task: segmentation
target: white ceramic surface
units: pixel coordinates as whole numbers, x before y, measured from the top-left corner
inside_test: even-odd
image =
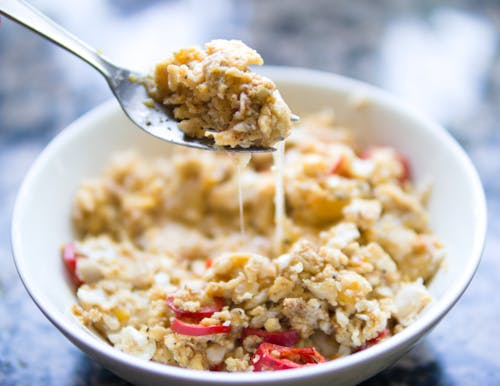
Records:
[[[130,123],[114,102],[104,104],[73,123],[52,141],[37,159],[26,177],[18,195],[12,223],[12,246],[18,271],[28,291],[41,310],[63,334],[82,350],[117,374],[134,383],[148,385],[163,385],[170,381],[177,385],[213,384],[276,384],[289,385],[322,384],[351,385],[369,377],[395,361],[442,318],[458,299],[470,281],[479,263],[486,230],[486,215],[484,194],[477,174],[466,155],[445,130],[385,93],[367,85],[331,74],[295,68],[266,67],[261,71],[274,79],[294,112],[301,115],[326,107],[334,107],[339,123],[353,129],[366,144],[391,144],[409,157],[416,181],[430,176],[435,183],[429,208],[432,227],[447,247],[447,265],[431,283],[430,290],[435,300],[421,315],[418,321],[399,334],[367,350],[324,364],[300,369],[270,373],[227,373],[194,371],[138,360],[116,350],[81,326],[71,314],[70,307],[76,300],[59,255],[60,246],[73,238],[70,217],[72,198],[80,182],[85,178],[98,175],[113,152],[124,149],[135,149],[146,155],[167,154],[171,146],[147,135]]]

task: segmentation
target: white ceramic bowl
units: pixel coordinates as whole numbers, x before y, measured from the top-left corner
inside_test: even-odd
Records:
[[[40,309],[63,334],[82,350],[117,374],[134,383],[148,385],[162,385],[173,381],[176,385],[269,384],[277,385],[320,384],[351,385],[366,379],[392,363],[406,352],[444,316],[459,298],[472,278],[480,260],[486,229],[485,199],[479,178],[467,156],[445,130],[385,93],[367,85],[331,74],[301,69],[269,67],[261,71],[276,81],[285,99],[295,113],[302,115],[326,107],[334,107],[338,123],[353,129],[366,144],[389,144],[408,156],[417,180],[429,176],[434,180],[434,186],[429,208],[432,228],[444,242],[447,250],[447,264],[432,281],[429,289],[435,300],[421,315],[417,321],[399,334],[369,349],[328,363],[295,370],[261,373],[230,373],[194,371],[140,360],[116,350],[81,326],[69,311],[76,299],[59,255],[59,247],[73,237],[70,221],[70,210],[74,193],[82,180],[99,174],[112,152],[133,148],[147,155],[167,154],[170,146],[144,133],[128,121],[115,102],[106,103],[74,122],[52,141],[37,159],[26,177],[17,198],[12,225],[12,244],[17,268],[26,288]]]

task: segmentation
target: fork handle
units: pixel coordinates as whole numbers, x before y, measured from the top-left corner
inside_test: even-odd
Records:
[[[28,3],[22,0],[0,0],[0,13],[62,47],[88,63],[100,72],[104,76],[109,79],[113,73],[116,67],[92,48],[80,40],[50,19]]]

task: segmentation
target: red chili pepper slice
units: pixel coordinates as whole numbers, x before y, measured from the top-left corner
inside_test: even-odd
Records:
[[[222,362],[220,363],[219,363],[209,368],[211,369],[208,370],[212,371],[217,372],[223,371],[223,365],[224,363]]]
[[[401,165],[403,171],[399,179],[399,183],[403,184],[411,178],[411,171],[410,164],[407,157],[400,153],[396,151],[396,158]],[[365,159],[369,159],[372,155],[372,154],[377,148],[376,146],[372,146],[363,150],[360,155],[360,158]]]
[[[366,342],[366,344],[369,348],[370,347],[378,343],[384,339],[390,336],[390,330],[386,328],[387,329],[382,330],[376,337]]]
[[[340,155],[336,157],[329,171],[329,174],[337,174],[341,172],[343,162],[344,158],[342,155]]]
[[[291,348],[264,342],[258,348],[251,360],[251,364],[253,365],[256,372],[265,371],[283,370],[318,364],[327,361],[315,348]]]
[[[199,319],[200,320],[206,317],[210,317],[214,313],[219,311],[223,308],[225,304],[223,299],[219,298],[214,299],[215,304],[201,307],[198,311],[191,311],[183,310],[174,305],[174,296],[169,296],[166,300],[167,305],[174,313],[176,317],[183,318]]]
[[[368,159],[371,157],[374,150],[374,147],[372,146],[370,146],[362,150],[359,154],[359,158],[364,159]]]
[[[68,243],[63,246],[62,257],[68,271],[69,272],[74,283],[78,286],[82,285],[83,281],[79,278],[76,271],[77,257],[76,248],[73,243]]]
[[[265,343],[266,342],[287,347],[292,347],[297,344],[300,338],[299,334],[296,330],[292,330],[279,332],[268,332],[264,330],[248,328],[244,328],[242,334],[242,341],[248,336],[253,335],[261,337]]]
[[[371,339],[365,342],[365,344],[360,347],[353,352],[358,352],[373,346],[386,338],[390,336],[390,330],[388,329],[384,329],[374,338]]]
[[[403,184],[408,181],[411,177],[411,170],[410,165],[408,160],[405,156],[400,153],[397,153],[397,158],[399,161],[403,169],[403,171],[400,177],[399,176],[399,181],[402,185]]]
[[[231,331],[231,326],[220,325],[216,325],[206,326],[199,324],[194,324],[186,323],[176,318],[174,318],[170,326],[173,332],[184,335],[193,336],[202,336],[215,334],[228,333]]]

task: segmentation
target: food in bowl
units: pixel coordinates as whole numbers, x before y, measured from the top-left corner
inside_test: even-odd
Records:
[[[157,65],[152,76],[144,81],[150,94],[157,102],[173,109],[173,115],[179,122],[178,126],[188,136],[198,138],[213,138],[215,145],[246,148],[254,146],[263,147],[270,147],[289,135],[291,126],[291,112],[271,80],[250,70],[249,65],[262,65],[263,61],[259,53],[237,40],[213,40],[205,45],[205,49],[198,47],[184,48],[174,53]]]
[[[64,246],[63,257],[77,285],[78,304],[72,309],[82,323],[98,332],[117,349],[143,359],[199,370],[238,371],[280,370],[312,365],[351,354],[369,347],[397,333],[413,322],[431,299],[426,287],[439,268],[444,256],[444,247],[429,228],[425,205],[430,189],[417,187],[412,183],[409,163],[396,150],[388,147],[359,148],[350,130],[335,125],[334,114],[324,112],[304,118],[287,139],[284,170],[286,210],[279,249],[275,243],[275,177],[272,168],[272,156],[265,154],[254,155],[248,166],[240,171],[245,231],[241,232],[238,199],[238,163],[228,155],[182,148],[173,149],[171,156],[151,160],[130,152],[116,155],[102,176],[84,182],[76,195],[72,220],[79,239]]]

